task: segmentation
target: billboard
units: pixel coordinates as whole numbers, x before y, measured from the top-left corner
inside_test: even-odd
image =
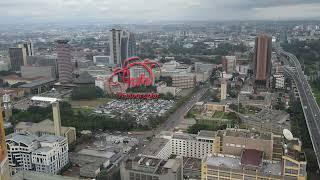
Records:
[[[133,88],[142,86],[146,86],[146,87],[155,85],[155,79],[154,70],[161,71],[159,63],[155,61],[148,59],[142,60],[138,57],[132,57],[124,61],[122,68],[115,68],[111,76],[107,79],[107,83],[108,89],[111,94],[117,94],[121,98],[134,98],[149,99],[156,98],[160,97],[154,93],[141,93],[137,94],[129,93],[130,94],[125,93],[128,88]]]

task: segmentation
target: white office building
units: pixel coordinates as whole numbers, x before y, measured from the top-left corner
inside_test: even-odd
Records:
[[[9,165],[12,171],[11,173],[14,174],[21,170],[28,170],[46,173],[49,174],[57,174],[64,166],[68,164],[69,160],[68,155],[68,143],[67,138],[60,136],[46,135],[39,137],[34,135],[14,133],[6,136],[6,141],[8,149],[8,153]]]
[[[41,172],[49,174],[57,174],[64,166],[68,164],[69,160],[68,155],[68,143],[66,138],[61,136],[55,136],[47,135],[39,138],[40,146],[41,147],[32,152],[32,163],[34,164],[36,172]]]
[[[154,140],[144,151],[143,155],[150,157],[158,158],[163,159],[168,159],[172,154],[180,156],[196,158],[201,159],[208,154],[213,152],[213,144],[215,136],[215,132],[211,131],[203,131],[198,132],[198,135],[182,133],[177,133],[169,132],[165,131],[160,134],[158,138],[154,139]]]

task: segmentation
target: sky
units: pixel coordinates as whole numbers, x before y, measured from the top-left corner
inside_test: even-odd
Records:
[[[320,18],[320,0],[0,0],[0,23],[7,23],[41,22],[60,21],[75,21],[82,22],[93,20],[98,20],[121,24],[122,23],[153,22],[162,21],[210,21],[233,20],[279,20],[312,19]]]

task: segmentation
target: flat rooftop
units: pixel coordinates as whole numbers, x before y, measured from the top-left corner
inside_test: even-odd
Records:
[[[272,138],[272,133],[266,132],[253,132],[248,130],[240,129],[226,129],[224,135],[227,136],[238,137],[249,138],[258,139],[267,140],[271,140]]]
[[[211,131],[201,130],[198,134],[198,138],[201,138],[214,139],[216,135],[216,132],[215,131]]]
[[[219,154],[217,155],[209,155],[206,157],[204,161],[205,161],[209,168],[226,168],[226,169],[242,171],[241,160],[239,157],[228,156]],[[258,170],[258,172],[268,175],[273,175],[277,176],[281,175],[281,162],[278,162],[272,163],[264,161],[263,163],[262,161],[262,165]]]
[[[142,154],[148,156],[156,156],[169,141],[168,139],[160,138],[155,138],[144,150]]]

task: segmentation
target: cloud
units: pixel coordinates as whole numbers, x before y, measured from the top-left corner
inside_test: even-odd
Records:
[[[224,20],[269,19],[279,18],[283,19],[320,17],[320,4],[319,0],[159,0],[70,0],[0,0],[0,21],[7,21],[13,19],[17,20],[36,21],[67,20],[84,20],[91,19],[110,20],[121,23],[123,22],[138,21],[181,20]]]

